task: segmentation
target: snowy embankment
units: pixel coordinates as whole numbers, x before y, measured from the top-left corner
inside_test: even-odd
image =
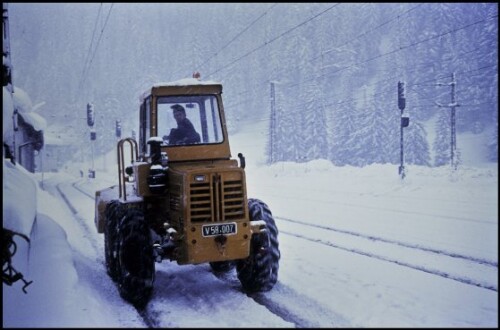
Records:
[[[78,230],[78,226],[71,225],[74,218],[67,206],[59,196],[50,194],[40,188],[39,176],[34,175],[18,165],[13,165],[9,160],[4,160],[3,179],[4,184],[3,211],[4,227],[27,236],[30,240],[29,244],[18,236],[13,236],[17,249],[12,258],[12,266],[23,275],[25,280],[33,282],[25,288],[26,294],[22,290],[24,283],[20,280],[9,286],[3,283],[3,327],[99,327],[144,326],[140,320],[127,321],[130,317],[120,319],[116,312],[108,307],[108,302],[100,300],[101,294],[88,289],[88,279],[83,280],[77,270],[82,259],[68,240],[68,228]],[[131,316],[136,315],[135,310],[129,306]],[[75,177],[63,176],[68,181],[75,180]],[[96,258],[93,262],[100,266],[102,262]],[[88,244],[88,241],[80,239],[80,244]]]

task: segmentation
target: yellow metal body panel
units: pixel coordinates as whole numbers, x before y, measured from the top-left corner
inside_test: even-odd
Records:
[[[178,250],[177,263],[182,264],[241,259],[249,255],[251,232],[248,210],[244,170],[237,166],[237,160],[228,160],[226,161],[215,161],[210,164],[181,164],[170,167],[168,173],[169,181],[170,211],[171,223],[178,232],[182,242]],[[216,236],[203,237],[202,228],[205,225],[223,224],[236,223],[236,234],[224,235],[226,237],[225,244],[217,243]]]
[[[178,264],[194,264],[208,262],[242,259],[248,257],[250,250],[250,246],[251,234],[250,227],[247,222],[239,222],[237,225],[237,234],[233,235],[226,235],[227,241],[223,244],[218,243],[216,237],[203,237],[202,232],[202,224],[191,225],[186,233],[186,238],[180,249],[179,259],[177,260]]]

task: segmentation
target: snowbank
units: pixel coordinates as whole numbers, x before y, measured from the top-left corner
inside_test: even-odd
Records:
[[[12,140],[13,136],[12,120],[12,116],[14,109],[14,102],[12,98],[12,94],[8,91],[6,87],[3,87],[3,141],[8,143]]]
[[[22,291],[24,283],[20,280],[9,286],[3,283],[3,327],[94,327],[99,326],[118,327],[120,322],[106,316],[107,310],[103,303],[96,300],[88,289],[83,287],[78,277],[73,258],[73,252],[68,241],[66,232],[60,224],[73,217],[60,200],[39,188],[35,176],[19,165],[15,165],[4,159],[3,184],[3,211],[4,227],[29,237],[30,244],[18,236],[13,236],[17,249],[12,257],[12,266],[23,275],[26,281],[33,281],[26,289],[27,294]]]
[[[4,159],[3,172],[3,227],[12,231],[20,233],[29,237],[36,215],[36,182],[22,166],[16,166],[9,161]]]

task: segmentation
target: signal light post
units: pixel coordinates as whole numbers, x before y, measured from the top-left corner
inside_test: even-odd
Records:
[[[87,123],[90,128],[91,151],[92,163],[92,167],[89,171],[89,178],[95,178],[94,159],[94,143],[91,142],[96,140],[96,132],[94,128],[95,118],[93,104],[89,103],[87,105]]]
[[[121,120],[116,120],[115,123],[115,134],[118,140],[121,138]]]

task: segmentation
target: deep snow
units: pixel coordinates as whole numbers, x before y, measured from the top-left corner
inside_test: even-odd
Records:
[[[278,282],[272,291],[251,298],[239,291],[239,283],[234,273],[215,277],[208,265],[182,266],[166,261],[157,265],[155,292],[143,316],[121,299],[114,284],[106,275],[103,258],[103,238],[94,228],[94,201],[90,198],[95,190],[115,184],[114,152],[107,155],[108,160],[95,164],[108,164],[107,172],[97,167],[96,180],[79,177],[79,169],[86,169],[90,164],[73,164],[66,173],[45,173],[33,175],[4,161],[4,207],[4,220],[15,217],[15,210],[38,214],[31,232],[32,241],[29,248],[23,240],[17,240],[19,248],[12,262],[32,283],[23,294],[20,281],[11,287],[3,285],[3,327],[10,327],[258,327],[498,327],[498,163],[463,164],[455,173],[449,166],[437,168],[407,166],[407,177],[402,181],[397,173],[397,165],[373,165],[362,168],[333,166],[329,161],[318,160],[301,164],[281,162],[267,167],[262,152],[266,137],[265,126],[249,126],[231,137],[233,154],[242,152],[247,160],[248,196],[264,200],[271,208],[280,231],[279,240],[282,254]],[[36,193],[37,205],[19,202],[35,192],[27,186],[20,187],[8,179],[20,173],[38,182]]]

